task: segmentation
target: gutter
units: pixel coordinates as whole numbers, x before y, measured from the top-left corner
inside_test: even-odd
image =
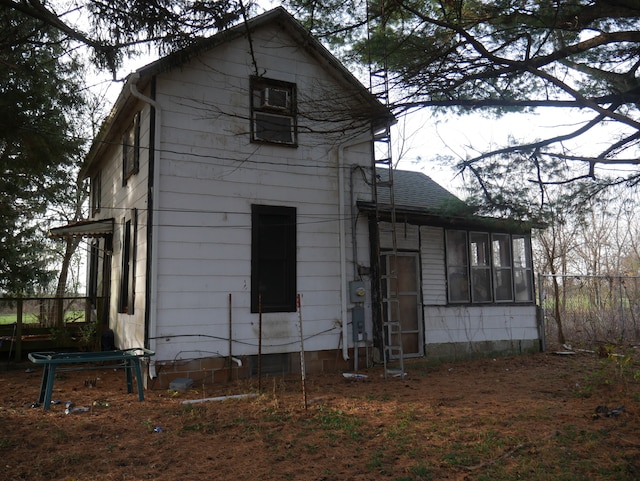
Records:
[[[151,244],[150,269],[147,274],[151,276],[149,287],[147,294],[147,307],[146,311],[148,317],[146,337],[149,341],[149,349],[155,352],[157,343],[156,337],[157,331],[157,284],[158,262],[157,256],[158,250],[158,221],[159,211],[155,204],[159,196],[159,186],[160,174],[158,166],[159,162],[161,119],[161,107],[157,101],[140,93],[137,89],[137,82],[140,78],[139,72],[134,72],[131,77],[130,91],[133,96],[150,105],[155,110],[154,137],[154,141],[153,152],[154,156],[152,198],[148,205],[151,209]],[[153,379],[157,377],[155,366],[155,361],[151,360],[149,364],[149,376]]]
[[[349,342],[347,298],[347,272],[346,249],[346,222],[345,213],[346,209],[345,202],[345,185],[343,169],[344,165],[344,152],[346,148],[365,143],[371,142],[371,134],[367,131],[366,136],[357,137],[339,145],[337,151],[337,167],[339,198],[339,226],[340,248],[341,307],[342,329],[342,341],[343,358],[345,361],[349,360],[349,356],[348,352]]]

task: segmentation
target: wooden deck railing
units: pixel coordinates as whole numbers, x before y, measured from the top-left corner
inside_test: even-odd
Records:
[[[0,352],[9,353],[9,357],[20,361],[24,351],[76,348],[80,349],[93,347],[98,340],[101,313],[105,298],[73,297],[32,297],[0,298]]]

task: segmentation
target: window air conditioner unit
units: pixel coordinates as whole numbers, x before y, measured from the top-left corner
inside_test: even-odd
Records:
[[[290,106],[289,90],[276,88],[271,87],[266,87],[261,92],[261,108],[268,108],[280,110],[288,110]]]

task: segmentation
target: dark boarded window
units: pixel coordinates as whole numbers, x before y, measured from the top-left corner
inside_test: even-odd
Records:
[[[261,300],[261,312],[292,312],[296,310],[296,209],[292,207],[271,206],[263,205],[252,205],[251,312],[259,312]]]
[[[122,163],[123,175],[123,185],[126,185],[128,179],[139,171],[140,148],[140,112],[137,112],[134,116],[132,122],[124,134],[122,144],[123,159]]]
[[[121,254],[122,260],[120,283],[120,293],[118,305],[118,312],[130,314],[134,314],[135,293],[135,264],[136,260],[137,228],[137,209],[131,209],[130,219],[124,218],[122,222],[122,250]]]

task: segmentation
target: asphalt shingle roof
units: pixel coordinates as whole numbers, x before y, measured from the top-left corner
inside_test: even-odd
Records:
[[[446,211],[464,205],[460,199],[430,178],[430,177],[420,172],[399,170],[393,170],[394,199],[396,207],[402,206],[420,208],[430,212]],[[378,188],[378,202],[384,204],[389,204],[389,189],[385,188]],[[389,175],[387,170],[381,169],[377,169],[378,179],[383,182],[387,180]]]

